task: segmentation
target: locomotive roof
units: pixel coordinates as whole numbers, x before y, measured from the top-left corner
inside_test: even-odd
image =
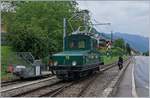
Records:
[[[66,37],[77,36],[81,36],[85,37],[92,38],[91,36],[84,34],[78,33],[80,34],[72,34]]]

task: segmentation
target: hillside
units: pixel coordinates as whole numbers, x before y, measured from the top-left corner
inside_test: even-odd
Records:
[[[126,41],[125,42],[129,43],[131,47],[141,52],[145,52],[149,50],[149,38],[147,37],[142,36],[138,35],[129,34],[125,33],[115,32],[113,35],[113,39],[122,38]],[[106,34],[104,35],[110,36],[110,34]]]
[[[132,48],[141,52],[147,52],[149,49],[149,38],[147,37],[142,36],[133,34],[129,34],[125,33],[124,33],[117,32],[113,33],[113,40],[120,38],[123,38],[127,44],[128,42]],[[96,29],[95,32],[95,33],[99,34],[101,37],[109,40],[111,39],[111,35],[109,31],[109,33],[104,32],[106,33],[102,32],[98,32]]]

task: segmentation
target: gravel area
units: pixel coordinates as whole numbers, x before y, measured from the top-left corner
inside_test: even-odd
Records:
[[[117,75],[119,71],[118,72],[118,67],[116,67],[118,66],[114,67],[104,72],[100,75],[97,77],[98,78],[94,80],[96,81],[92,81],[94,82],[89,86],[87,91],[86,92],[82,94],[82,96],[87,97],[101,97],[103,91],[114,77],[117,76]]]
[[[75,82],[72,86],[67,88],[55,97],[77,97],[81,94],[79,93],[84,91],[82,91],[84,87],[85,90],[87,85],[88,86],[90,83],[91,85],[92,80],[96,79],[98,75],[99,74],[94,74],[89,77],[85,79],[81,79],[81,80]]]

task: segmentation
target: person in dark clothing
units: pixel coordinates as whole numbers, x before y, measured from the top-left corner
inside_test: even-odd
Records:
[[[118,64],[119,69],[120,71],[123,67],[123,59],[120,55],[119,57]]]
[[[52,53],[49,58],[48,67],[49,65],[49,71],[53,72],[52,73],[53,76],[54,74],[54,72],[52,68],[53,64],[52,55]]]

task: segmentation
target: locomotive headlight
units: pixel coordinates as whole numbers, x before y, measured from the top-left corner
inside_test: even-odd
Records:
[[[75,61],[73,61],[72,64],[74,66],[76,66],[77,62]]]
[[[54,66],[58,65],[58,62],[56,60],[54,63]]]

